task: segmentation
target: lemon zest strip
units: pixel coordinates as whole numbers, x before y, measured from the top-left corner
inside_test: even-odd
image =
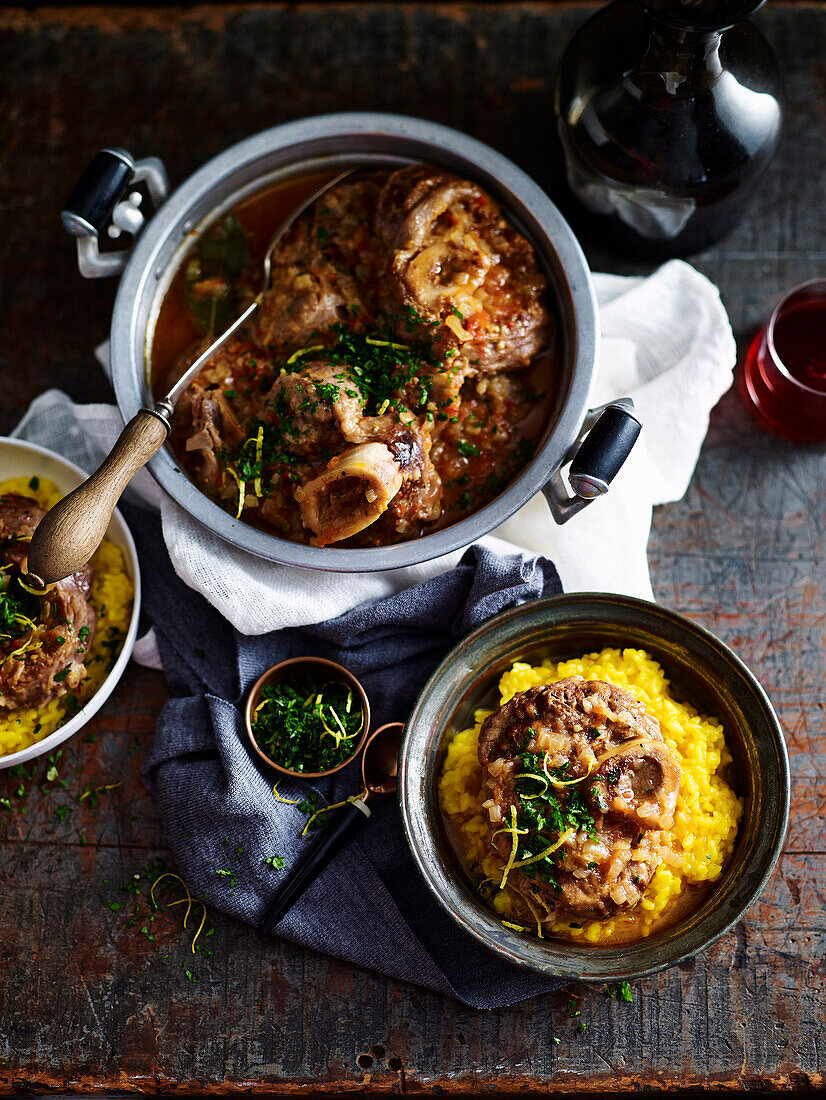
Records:
[[[503,876],[499,886],[500,890],[504,888],[507,882],[508,875],[515,863],[518,846],[518,836],[521,834],[517,827],[517,809],[514,804],[510,808],[511,825],[509,829],[502,830],[510,833],[512,837],[512,846],[510,855],[504,869]],[[524,830],[523,834],[529,830]]]
[[[245,490],[245,483],[239,476],[232,466],[227,466],[224,470],[222,477],[222,482],[225,482],[227,473],[235,480],[238,487],[238,503],[235,518],[240,519],[244,507],[246,491]]]
[[[514,862],[511,866],[516,867],[526,866],[539,861],[560,848],[570,837],[574,836],[576,831],[573,829],[568,829],[563,832],[555,843],[549,846],[541,852],[522,860]]]
[[[293,800],[287,799],[281,796],[278,792],[278,788],[280,781],[277,781],[273,787],[272,792],[278,802],[285,804],[294,805],[298,804],[302,800],[301,798]]]
[[[308,819],[300,835],[303,837],[306,836],[307,831],[314,820],[321,815],[334,809],[342,807],[348,804],[362,799],[367,796],[367,789],[363,788],[358,794],[349,797],[339,802],[320,809],[314,812]]]
[[[295,352],[287,359],[286,364],[290,365],[296,361],[301,357],[311,352],[324,350],[324,345],[314,345],[300,349]]]
[[[549,753],[546,751],[543,757],[543,763],[542,765],[543,771],[549,782],[556,787],[565,787],[574,785],[582,782],[589,777],[592,771],[592,763],[589,762],[588,770],[583,776],[569,780],[560,780],[550,775],[547,769]]]
[[[203,912],[202,918],[191,944],[191,952],[195,954],[195,945],[206,922],[207,916],[206,904],[200,899],[193,898],[184,880],[177,874],[173,872],[163,872],[152,884],[150,890],[150,899],[154,908],[159,909],[161,905],[155,900],[154,893],[155,889],[162,880],[168,877],[177,880],[182,886],[186,893],[186,897],[175,900],[167,904],[167,908],[180,904],[186,903],[187,907],[183,918],[183,928],[186,929],[188,920],[193,904],[201,904]]]

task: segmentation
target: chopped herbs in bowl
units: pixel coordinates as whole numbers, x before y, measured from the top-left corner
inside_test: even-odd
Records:
[[[369,723],[369,705],[359,682],[344,669],[335,663],[313,658],[297,658],[274,667],[257,682],[250,693],[247,705],[247,727],[254,749],[275,767],[292,774],[312,777],[339,769],[357,753],[363,742]]]

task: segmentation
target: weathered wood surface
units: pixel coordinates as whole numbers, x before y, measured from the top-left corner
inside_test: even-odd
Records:
[[[568,1019],[564,993],[486,1014],[291,946],[262,940],[249,928],[217,916],[210,957],[191,958],[174,909],[156,921],[157,941],[122,925],[131,898],[116,889],[165,851],[158,821],[137,774],[165,693],[161,676],[133,668],[92,728],[98,742],[74,741],[59,762],[63,789],[50,782],[18,799],[15,782],[0,776],[0,792],[14,807],[0,812],[5,836],[0,884],[0,1089],[228,1091],[235,1088],[409,1091],[636,1089],[646,1085],[805,1088],[823,1082],[824,898],[824,451],[789,446],[759,433],[732,393],[716,409],[694,481],[685,500],[658,511],[651,539],[651,561],[657,596],[715,630],[749,662],[775,701],[788,736],[793,772],[793,807],[786,849],[766,892],[744,921],[704,956],[635,986],[633,1005],[619,1003],[594,990],[576,989],[582,1016]],[[492,142],[554,191],[557,159],[549,94],[556,58],[575,25],[592,9],[568,4],[325,5],[104,11],[94,8],[0,12],[0,282],[4,336],[0,350],[0,430],[11,427],[34,394],[57,384],[81,400],[107,399],[107,387],[89,352],[105,334],[115,286],[80,281],[58,219],[61,200],[93,150],[111,143],[163,157],[175,182],[228,144],[260,128],[300,115],[346,107],[394,110],[436,118]],[[741,340],[764,317],[781,290],[826,270],[826,65],[826,6],[770,6],[757,17],[786,70],[789,105],[785,143],[747,223],[696,262],[719,285]],[[76,799],[86,785],[101,786],[124,779],[123,786],[101,795],[97,809]],[[636,269],[590,246],[594,267]]]

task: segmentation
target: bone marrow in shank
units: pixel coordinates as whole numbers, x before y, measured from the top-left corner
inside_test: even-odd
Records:
[[[402,486],[403,476],[400,465],[386,445],[374,442],[350,447],[331,460],[321,474],[305,485],[295,488],[295,498],[299,505],[303,522],[314,532],[317,545],[324,546],[349,538],[374,522],[387,508]]]

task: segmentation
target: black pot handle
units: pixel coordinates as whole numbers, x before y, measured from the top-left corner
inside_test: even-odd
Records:
[[[571,463],[569,474],[569,481],[573,490],[579,496],[588,499],[602,495],[607,492],[611,482],[625,462],[638,438],[642,427],[640,420],[627,408],[618,404],[610,404],[604,410],[578,449]]]
[[[106,148],[97,153],[84,171],[68,198],[61,215],[63,226],[77,241],[78,265],[82,276],[89,278],[120,274],[126,266],[132,245],[146,223],[166,199],[169,187],[166,171],[161,161],[150,157],[136,162],[128,152],[119,148]]]
[[[562,524],[599,496],[604,495],[638,439],[642,426],[641,422],[634,412],[633,402],[629,397],[605,405],[590,412],[583,426],[586,435],[575,443],[543,489],[556,522]],[[562,476],[562,469],[569,462],[568,482],[575,495],[569,493]]]
[[[362,800],[356,800],[343,807],[308,856],[300,859],[290,870],[287,876],[273,897],[258,927],[261,933],[270,934],[305,891],[337,854],[350,834],[370,816],[370,810]]]
[[[68,197],[61,215],[63,226],[70,235],[79,238],[100,233],[108,223],[117,204],[124,196],[133,178],[135,167],[134,158],[124,150],[107,148],[97,153],[88,165]]]

